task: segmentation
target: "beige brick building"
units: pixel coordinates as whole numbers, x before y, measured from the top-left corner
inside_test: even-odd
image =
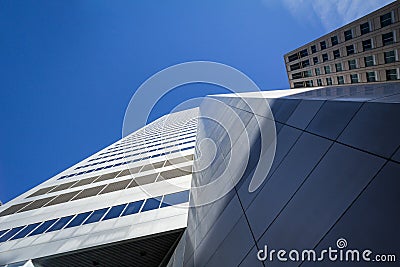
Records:
[[[400,66],[399,62],[400,16],[400,1],[396,1],[382,8],[344,26],[325,35],[307,44],[284,55],[284,58],[290,86],[290,88],[297,88],[318,86],[389,81],[400,80],[400,75],[399,70]]]

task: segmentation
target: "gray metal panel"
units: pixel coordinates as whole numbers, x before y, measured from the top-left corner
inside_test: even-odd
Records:
[[[310,122],[323,104],[324,104],[324,100],[301,100],[301,102],[299,103],[294,111],[287,121],[287,124],[301,129],[305,129]]]
[[[258,260],[257,255],[258,250],[256,246],[254,246],[248,253],[242,261],[240,262],[239,267],[262,267],[264,266],[262,262]]]
[[[188,235],[194,238],[194,247],[195,249],[194,262],[196,266],[205,266],[210,258],[233,229],[243,214],[243,212],[240,206],[237,196],[233,195],[233,198],[225,197],[215,202],[214,205],[210,205],[206,208],[208,211],[207,216],[197,217],[198,227],[192,233],[188,227]]]
[[[292,147],[296,142],[300,136],[301,131],[292,127],[288,126],[283,126],[279,132],[277,136],[277,144],[275,156],[269,173],[268,173],[263,185],[258,188],[255,192],[249,193],[248,189],[252,176],[252,172],[248,175],[243,177],[237,186],[239,196],[241,200],[243,207],[246,209],[254,198],[255,198],[265,185],[272,175],[277,169]]]
[[[400,146],[392,157],[392,159],[398,162],[400,162]]]
[[[281,122],[282,123],[286,123],[299,104],[300,104],[301,100],[295,99],[274,99],[270,101],[271,112],[272,111],[275,121]]]
[[[400,201],[400,182],[398,175],[400,172],[400,164],[388,162],[386,166],[382,169],[361,195],[346,212],[323,239],[316,248],[317,252],[330,246],[336,248],[336,241],[340,238],[345,238],[348,244],[348,248],[358,249],[361,251],[368,249],[372,250],[374,254],[378,253],[389,254],[397,254],[397,262],[398,260],[398,249],[400,246],[400,236],[397,230],[400,223],[400,217],[399,213],[393,211],[393,207],[397,206]],[[395,266],[397,263],[377,263],[369,262],[360,264],[363,266],[383,266],[381,265]],[[323,261],[320,266],[338,266],[338,262]],[[303,266],[315,266],[314,263],[308,263]],[[356,263],[353,262],[348,264],[352,266]]]
[[[298,191],[279,215],[271,226],[258,241],[259,246],[263,246],[267,244],[272,247],[279,248],[292,248],[303,249],[313,247],[327,232],[362,191],[376,174],[384,163],[384,159],[338,144],[334,144],[325,156]]]
[[[366,102],[361,108],[344,131],[338,138],[339,141],[357,148],[362,149],[387,158],[390,158],[400,144],[400,124],[398,123],[400,116],[400,105],[395,104]]]
[[[246,211],[246,213],[256,239],[258,239],[263,233],[272,223],[281,211],[290,200],[312,170],[325,154],[332,142],[326,139],[315,136],[307,133],[304,133],[295,144],[276,171],[266,183],[262,189]]]
[[[362,103],[358,102],[332,101],[326,101],[325,103],[314,118],[309,125],[306,130],[319,135],[335,140],[338,136],[343,130],[360,107]]]
[[[243,215],[225,238],[218,248],[214,251],[212,251],[213,254],[211,258],[207,263],[206,266],[214,267],[227,266],[236,266],[246,255],[249,249],[255,244],[245,217]],[[197,266],[204,266],[199,264],[195,261]],[[239,245],[233,245],[235,244],[241,244]]]
[[[372,102],[391,103],[400,103],[400,94],[393,94],[395,95],[388,96],[381,98],[376,99],[371,101]]]

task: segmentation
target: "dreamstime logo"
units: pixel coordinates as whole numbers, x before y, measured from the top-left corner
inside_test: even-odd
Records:
[[[343,238],[339,238],[336,243],[336,248],[329,247],[318,252],[316,250],[312,249],[299,250],[293,249],[289,251],[284,249],[278,250],[273,249],[269,250],[267,245],[262,249],[257,252],[257,258],[261,261],[271,261],[277,260],[283,262],[291,261],[296,262],[307,262],[328,261],[337,262],[335,261],[344,262],[396,262],[396,254],[374,254],[371,250],[367,249],[361,251],[357,249],[345,249],[348,245],[347,240]]]
[[[347,240],[343,238],[339,238],[336,243],[336,244],[339,249],[343,249],[343,248],[347,247]]]
[[[213,176],[208,183],[196,186],[192,182],[191,193],[197,201],[191,205],[198,206],[205,205],[219,199],[228,193],[237,184],[244,174],[249,161],[251,149],[257,139],[259,147],[258,151],[259,155],[257,163],[254,167],[248,188],[249,192],[253,192],[262,184],[270,169],[275,155],[276,143],[276,132],[274,119],[268,102],[262,95],[261,89],[245,74],[234,68],[220,63],[203,61],[193,61],[171,66],[153,75],[140,86],[132,97],[125,113],[122,132],[124,138],[136,130],[143,127],[148,123],[148,119],[156,104],[168,93],[179,86],[196,83],[202,83],[220,86],[231,92],[236,104],[240,103],[241,111],[217,97],[206,97],[208,108],[201,108],[195,119],[201,122],[208,121],[223,131],[229,147],[223,147],[230,152],[228,156],[217,152],[221,144],[209,137],[197,135],[194,165],[194,172],[203,172],[208,168],[217,168],[212,163],[222,159],[226,164],[226,168],[217,175],[214,169],[212,170]],[[167,136],[168,126],[176,122],[176,118],[172,113],[187,102],[198,100],[194,98],[183,102],[171,112],[163,122],[166,127],[158,134]],[[151,166],[151,156],[144,151],[143,155]],[[237,94],[251,92],[251,98],[244,98]],[[251,117],[251,127],[247,116],[252,113],[264,115]],[[194,119],[190,119],[184,122],[189,125]],[[153,195],[141,187],[149,196]],[[179,187],[175,184],[169,183],[170,186]],[[214,129],[206,129],[207,132]],[[129,164],[128,157],[125,158]],[[164,155],[168,159],[169,155]]]

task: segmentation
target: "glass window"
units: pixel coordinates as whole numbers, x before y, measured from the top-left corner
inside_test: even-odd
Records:
[[[344,84],[344,77],[342,76],[338,76],[337,79],[338,84]]]
[[[6,232],[10,229],[6,229],[8,230],[1,230],[0,233],[0,237]]]
[[[336,72],[339,72],[343,70],[342,65],[342,63],[337,63],[335,64]]]
[[[340,58],[340,52],[338,48],[337,50],[335,50],[333,51],[334,59]]]
[[[330,66],[324,66],[325,74],[327,74],[331,73],[330,68]]]
[[[312,53],[316,53],[317,52],[316,45],[312,45],[311,48]]]
[[[304,57],[308,56],[308,52],[307,49],[303,49],[305,50],[301,50],[299,53],[301,58]]]
[[[290,55],[288,57],[289,62],[291,62],[297,60],[299,58],[297,52],[296,54]]]
[[[318,63],[318,57],[313,57],[313,63],[316,64]]]
[[[315,68],[315,73],[316,75],[320,75],[321,73],[320,69],[319,68]]]
[[[350,45],[346,46],[347,55],[350,55],[355,53],[354,45]]]
[[[7,241],[8,239],[12,237],[16,234],[23,228],[25,227],[23,226],[19,226],[21,227],[17,227],[10,230],[6,233],[0,238],[0,243],[3,242]]]
[[[317,84],[318,86],[322,86],[322,80],[321,79],[317,79]]]
[[[298,79],[302,78],[302,74],[303,73],[300,72],[292,74],[292,79],[295,79],[293,80]]]
[[[355,59],[351,60],[348,61],[349,67],[350,70],[358,68],[357,67],[357,63]]]
[[[81,225],[86,218],[93,212],[91,211],[83,213],[77,215],[65,228],[69,228]]]
[[[305,81],[305,86],[308,87],[312,87],[313,85],[313,81],[311,80],[307,81]],[[164,207],[166,206],[162,206],[160,207]],[[165,205],[168,206],[170,205]],[[182,203],[184,203],[183,201]],[[177,204],[179,204],[178,202]]]
[[[392,51],[384,52],[384,56],[385,62],[386,64],[390,63],[394,63],[396,61],[395,52],[393,49]]]
[[[329,54],[326,53],[322,54],[322,56],[323,62],[328,61],[328,55]]]
[[[362,41],[363,51],[367,51],[372,49],[373,48],[372,45],[372,40],[370,39],[368,40],[366,40]]]
[[[301,68],[301,67],[300,63],[298,63],[290,65],[290,70],[293,71]]]
[[[70,215],[72,216],[68,216],[61,218],[51,227],[45,232],[50,232],[62,229],[74,216],[75,215]]]
[[[386,80],[397,80],[398,78],[397,70],[395,69],[388,69],[390,70],[386,70]]]
[[[28,235],[31,236],[32,236],[44,233],[45,231],[57,221],[57,219],[54,219],[46,221],[43,223],[36,229],[30,234]]]
[[[302,62],[302,66],[303,68],[311,65],[310,64],[310,63],[308,59],[303,61]]]
[[[131,214],[138,213],[144,201],[142,200],[134,202],[128,204],[122,215],[123,216],[129,215]]]
[[[161,197],[154,197],[156,198],[151,198],[147,199],[142,209],[142,212],[151,210],[156,209],[160,206]]]
[[[88,224],[100,221],[101,219],[108,210],[110,208],[102,208],[104,209],[95,210],[90,216],[83,224]]]
[[[300,88],[304,87],[304,83],[302,82],[295,82],[294,84],[294,88]]]
[[[171,194],[165,195],[161,207],[167,207],[165,206],[175,205],[188,202],[189,200],[189,190],[185,190],[187,191],[183,191]],[[312,84],[308,86],[312,86]]]
[[[112,219],[115,218],[119,217],[126,206],[126,204],[121,204],[123,205],[114,206],[110,209],[103,219],[104,220]]]
[[[321,41],[320,44],[320,46],[321,50],[327,49],[326,48],[326,42],[325,41]]]
[[[303,77],[311,77],[312,75],[312,74],[311,70],[308,70],[303,72]]]
[[[332,36],[331,39],[332,46],[339,44],[338,43],[338,37],[336,36]]]
[[[16,235],[12,238],[9,240],[12,240],[22,238],[26,236],[36,228],[40,223],[33,223],[35,224],[31,224],[27,226]]]
[[[353,37],[352,30],[350,29],[351,30],[346,30],[344,33],[345,41],[351,40]]]
[[[382,42],[384,46],[388,45],[393,44],[394,40],[394,37],[393,32],[388,32],[390,33],[382,34]]]
[[[360,25],[360,30],[362,35],[366,34],[370,32],[370,26],[369,22],[367,22]]]
[[[373,55],[369,56],[364,57],[365,66],[368,67],[373,66],[375,65],[374,60],[374,59]]]
[[[358,75],[359,74],[352,74],[350,75],[351,81],[351,83],[358,83],[359,82]]]
[[[376,72],[374,71],[370,72],[368,72],[366,73],[367,81],[368,82],[373,82],[377,81],[376,76]]]
[[[329,78],[326,78],[327,85],[332,85],[332,78],[328,77]]]
[[[381,27],[385,27],[392,24],[392,13],[390,12],[381,16],[380,17],[380,21]]]

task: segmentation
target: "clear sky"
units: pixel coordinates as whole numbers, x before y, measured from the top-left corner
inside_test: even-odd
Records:
[[[248,75],[263,90],[288,88],[288,84],[283,61],[283,54],[392,1],[389,0],[191,0],[151,0],[135,1],[67,0],[30,1],[0,0],[0,200],[6,202],[119,139],[121,135],[124,112],[134,92],[147,78],[166,67],[179,63],[196,60],[206,60],[224,63],[236,68]],[[191,95],[181,93],[162,101],[151,115],[155,118],[167,112]],[[211,93],[210,87],[202,85],[190,85],[197,86],[196,96]]]

